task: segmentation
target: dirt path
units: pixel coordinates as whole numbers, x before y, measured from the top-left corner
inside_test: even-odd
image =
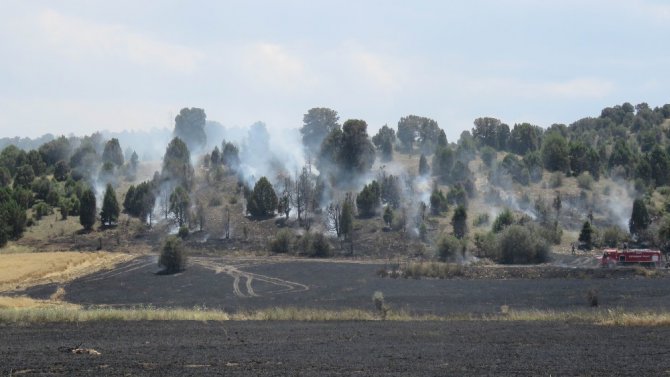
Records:
[[[191,262],[200,266],[213,271],[217,274],[223,273],[233,278],[233,293],[238,297],[257,297],[262,296],[254,291],[252,283],[255,280],[276,286],[278,289],[265,291],[263,295],[273,295],[285,293],[295,293],[310,290],[307,285],[291,281],[265,275],[243,271],[238,268],[264,264],[268,264],[268,262],[259,260],[246,260],[236,264],[231,264],[225,259],[216,260],[209,258],[193,258]],[[240,283],[243,278],[246,282],[243,286],[246,292],[241,287]]]

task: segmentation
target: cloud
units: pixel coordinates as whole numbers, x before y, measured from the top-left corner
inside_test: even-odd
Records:
[[[108,24],[96,23],[63,14],[53,10],[43,10],[37,17],[38,25],[47,44],[59,52],[75,60],[84,60],[89,58],[116,59],[147,67],[156,68],[179,73],[190,73],[196,69],[198,61],[204,57],[202,53],[192,48],[162,41],[129,29],[125,26]]]
[[[282,45],[274,43],[260,42],[256,42],[244,47],[241,52],[243,57],[241,61],[242,64],[241,69],[250,84],[260,84],[259,90],[269,85],[273,88],[292,92],[311,87],[317,83],[316,77],[309,72],[303,60],[296,54],[292,54]]]
[[[463,89],[473,94],[478,94],[499,96],[503,94],[510,97],[533,98],[544,97],[558,99],[600,99],[606,97],[614,92],[615,86],[612,82],[597,78],[590,78],[575,78],[562,81],[531,81],[514,78],[486,78],[464,79],[461,83]]]

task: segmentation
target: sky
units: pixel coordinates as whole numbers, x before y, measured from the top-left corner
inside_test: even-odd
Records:
[[[400,117],[412,114],[434,118],[452,142],[480,116],[493,116],[509,124],[528,122],[545,127],[599,114],[602,108],[625,102],[646,102],[652,107],[670,103],[670,48],[670,2],[643,0],[594,0],[352,1],[286,0],[282,1],[70,0],[55,1],[1,0],[0,13],[0,137],[37,136],[47,133],[84,135],[100,130],[116,131],[174,127],[174,118],[182,107],[204,107],[208,117],[230,127],[244,127],[261,120],[271,129],[300,128],[303,115],[312,107],[328,107],[337,110],[341,119],[366,119],[371,133],[385,124],[395,127]]]

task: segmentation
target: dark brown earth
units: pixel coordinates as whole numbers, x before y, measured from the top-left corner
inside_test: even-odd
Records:
[[[149,375],[172,376],[205,375],[314,376],[389,375],[402,376],[469,375],[515,376],[657,376],[670,374],[669,328],[615,328],[577,324],[530,322],[278,322],[102,322],[67,324],[0,325],[0,375]],[[97,350],[101,356],[71,354],[60,351],[61,347],[71,348],[79,345]]]
[[[590,289],[598,290],[599,310],[615,309],[665,311],[670,310],[670,279],[665,273],[655,278],[646,278],[632,274],[622,274],[605,278],[585,273],[581,278],[507,279],[395,279],[378,277],[377,272],[384,265],[346,262],[263,259],[192,258],[187,271],[174,275],[155,275],[158,270],[155,257],[144,256],[110,271],[100,272],[64,285],[66,301],[84,305],[106,305],[118,307],[146,306],[191,308],[195,306],[226,310],[232,312],[281,307],[336,309],[356,308],[373,311],[372,295],[376,291],[381,291],[392,310],[402,309],[415,314],[484,314],[499,313],[501,305],[508,305],[512,310],[549,309],[558,311],[588,309],[586,295]],[[19,292],[37,298],[48,298],[56,289],[56,285],[46,285]]]

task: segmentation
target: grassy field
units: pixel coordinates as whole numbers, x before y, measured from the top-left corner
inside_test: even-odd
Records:
[[[42,253],[24,253],[0,254],[0,292],[11,290],[18,290],[39,284],[58,283],[66,282],[102,269],[110,268],[119,263],[132,259],[133,257],[127,254],[99,252],[46,252]]]

